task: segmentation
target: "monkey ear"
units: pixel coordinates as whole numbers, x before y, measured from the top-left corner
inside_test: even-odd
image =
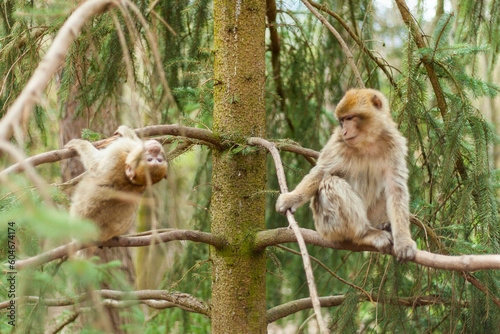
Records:
[[[371,99],[372,104],[378,109],[381,109],[382,107],[382,102],[378,96],[377,95],[373,95]]]

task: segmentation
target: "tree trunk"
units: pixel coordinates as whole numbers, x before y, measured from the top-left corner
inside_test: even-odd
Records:
[[[228,245],[224,250],[212,250],[213,269],[212,276],[212,333],[267,333],[265,286],[265,253],[256,253],[253,249],[253,241],[256,231],[265,229],[265,197],[254,193],[264,190],[266,181],[265,154],[261,152],[247,154],[224,152],[214,150],[213,156],[212,193],[212,233],[222,236],[228,240]],[[264,97],[265,77],[265,18],[266,2],[255,0],[214,0],[214,42],[215,54],[214,75],[215,79],[214,92],[214,131],[235,141],[251,136],[265,136],[265,101]]]

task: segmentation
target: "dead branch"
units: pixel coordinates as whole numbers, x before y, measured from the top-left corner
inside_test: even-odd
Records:
[[[0,121],[0,140],[8,140],[11,136],[16,128],[23,124],[26,124],[30,114],[33,109],[33,105],[39,101],[43,92],[65,57],[72,43],[80,34],[82,26],[87,22],[90,17],[104,12],[111,6],[117,3],[111,0],[88,0],[81,3],[69,17],[59,31],[48,51],[34,72],[32,76],[19,96],[9,109],[5,115]]]
[[[103,247],[140,247],[173,241],[188,240],[208,244],[218,248],[223,248],[226,244],[224,240],[217,236],[205,232],[189,230],[169,230],[169,231],[147,235],[133,236],[135,235],[125,236],[119,236],[105,242],[84,245],[80,245],[74,242],[61,246],[33,257],[17,261],[15,268],[18,270],[34,267],[73,254],[79,250],[94,246]]]
[[[210,306],[197,298],[189,294],[178,292],[168,292],[164,290],[141,290],[128,292],[124,292],[115,290],[98,290],[94,292],[103,300],[103,306],[119,308],[132,306],[141,303],[149,305],[154,308],[163,308],[178,307],[184,310],[205,315],[210,317],[211,311]],[[36,296],[27,296],[14,299],[17,304],[25,303],[40,304],[49,307],[58,307],[75,305],[90,300],[92,296],[88,293],[84,293],[74,298],[43,298]],[[8,308],[12,301],[8,300],[0,303],[0,309]]]
[[[302,258],[311,299],[314,311],[321,333],[330,333],[326,326],[321,311],[321,307],[317,291],[311,264],[306,245],[297,222],[295,221],[293,213],[288,209],[286,216],[290,226],[292,229],[298,243]],[[253,138],[249,138],[248,143],[252,145],[259,145],[267,149],[271,154],[274,160],[276,172],[281,192],[282,193],[287,193],[288,191],[286,180],[279,152],[274,144],[261,138],[251,137]]]

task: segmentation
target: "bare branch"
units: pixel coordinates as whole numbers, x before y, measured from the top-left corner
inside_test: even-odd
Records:
[[[289,302],[280,305],[270,309],[266,312],[267,320],[268,324],[290,315],[298,312],[304,310],[312,308],[311,298],[304,298],[302,299],[296,300]],[[346,297],[343,295],[336,296],[320,297],[319,296],[319,300],[321,307],[332,307],[341,305],[344,301]]]
[[[154,234],[152,230],[150,235],[143,235],[143,233],[139,236],[119,236],[105,242],[85,245],[79,245],[74,242],[61,246],[33,257],[17,261],[15,266],[17,270],[33,267],[73,254],[77,251],[86,248],[94,246],[103,247],[141,247],[178,240],[188,240],[208,244],[218,248],[223,248],[226,244],[224,240],[217,236],[205,232],[189,230],[172,230]]]
[[[173,124],[171,125],[161,125],[149,126],[135,130],[138,135],[142,137],[147,137],[165,135],[169,135],[187,137],[197,139],[211,144],[215,146],[221,146],[218,136],[209,130],[195,128],[182,126],[182,125]],[[24,164],[35,166],[47,163],[51,163],[70,158],[75,157],[77,153],[68,149],[60,149],[47,152],[31,157],[21,163],[17,163],[0,172],[0,176],[15,172],[20,172],[24,171]],[[116,136],[112,136],[112,137],[91,143],[96,147],[100,148],[106,146],[112,141],[115,140]]]
[[[209,305],[193,296],[185,293],[177,292],[168,292],[164,290],[141,290],[128,292],[124,292],[115,290],[98,290],[94,292],[103,300],[104,306],[120,308],[132,306],[141,303],[157,308],[161,308],[178,307],[184,310],[205,315],[210,317],[211,311]],[[91,299],[90,293],[85,293],[73,298],[41,298],[37,296],[27,296],[14,299],[16,304],[27,303],[39,303],[48,307],[57,307],[75,305]],[[8,300],[0,303],[0,310],[8,307],[12,301]]]
[[[330,333],[326,326],[321,311],[321,307],[317,291],[311,264],[305,242],[297,222],[295,221],[293,213],[288,209],[286,216],[290,226],[292,228],[298,243],[302,258],[307,280],[309,291],[311,298],[314,311],[321,333]],[[287,193],[288,191],[283,167],[279,153],[274,144],[261,138],[251,137],[247,142],[253,145],[259,145],[267,149],[271,154],[274,160],[276,172],[281,192],[282,193]]]
[[[368,297],[364,295],[359,295],[358,300],[362,302],[373,300],[380,303],[410,307],[416,307],[432,305],[450,304],[450,301],[444,301],[438,297],[434,296],[422,296],[405,298],[403,297],[399,297],[395,300],[386,300],[375,295],[370,296]],[[305,298],[286,303],[267,310],[267,322],[271,323],[285,317],[303,310],[312,308],[311,298]],[[338,295],[336,296],[320,297],[320,302],[322,307],[333,307],[341,305],[346,300],[346,295]],[[467,307],[468,303],[466,302],[461,302],[461,307]]]
[[[146,138],[156,136],[169,135],[196,139],[217,147],[221,148],[227,145],[223,143],[219,135],[209,130],[183,126],[175,123],[170,125],[160,125],[148,126],[143,128],[135,129],[135,132],[141,137]],[[68,149],[63,149],[59,150],[54,150],[36,155],[13,165],[0,172],[0,177],[12,173],[24,171],[26,164],[30,166],[36,166],[47,163],[51,163],[74,157],[78,154]],[[278,148],[282,151],[287,151],[302,155],[314,165],[315,161],[311,159],[319,157],[319,152],[296,145],[288,143],[280,143]],[[106,139],[91,143],[96,147],[101,148],[106,146],[117,137],[113,136]]]
[[[429,267],[446,270],[463,271],[475,271],[489,269],[500,269],[500,254],[478,255],[465,255],[455,256],[436,254],[421,250],[417,250],[416,256],[413,262]],[[308,244],[335,249],[348,250],[357,252],[364,251],[368,251],[377,252],[375,248],[367,246],[358,246],[354,244],[346,242],[330,242],[325,240],[315,231],[308,229],[301,228],[301,233]],[[255,249],[262,249],[266,247],[283,243],[296,242],[295,234],[288,228],[278,228],[280,229],[268,230],[259,232],[256,237]]]
[[[117,2],[110,0],[88,0],[81,3],[67,20],[61,28],[47,52],[23,90],[19,96],[9,109],[5,115],[0,121],[0,140],[6,140],[10,138],[15,128],[23,124],[26,124],[34,104],[38,102],[43,92],[65,57],[71,44],[80,34],[81,29],[88,19],[94,15],[105,12],[108,8]]]

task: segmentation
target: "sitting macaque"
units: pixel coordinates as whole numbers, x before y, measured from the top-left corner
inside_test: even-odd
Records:
[[[348,91],[336,107],[335,114],[340,123],[321,152],[317,164],[292,192],[281,194],[276,203],[276,210],[284,215],[289,208],[294,213],[296,209],[312,198],[311,207],[317,231],[324,238],[331,241],[350,241],[356,244],[373,246],[383,253],[390,253],[393,243],[395,256],[402,262],[413,260],[416,252],[416,243],[412,240],[409,225],[409,194],[407,186],[408,172],[406,163],[407,149],[406,140],[399,132],[395,123],[391,117],[388,101],[381,92],[371,89],[353,89]],[[385,230],[390,225],[390,232]]]
[[[99,241],[105,241],[124,233],[128,230],[133,222],[140,198],[147,186],[158,182],[162,179],[167,177],[167,162],[164,150],[160,143],[155,140],[142,141],[131,128],[121,125],[114,134],[121,136],[108,146],[101,150],[96,149],[90,142],[78,139],[72,140],[64,147],[77,151],[87,172],[77,186],[72,198],[70,210],[70,215],[93,220],[99,229]]]

